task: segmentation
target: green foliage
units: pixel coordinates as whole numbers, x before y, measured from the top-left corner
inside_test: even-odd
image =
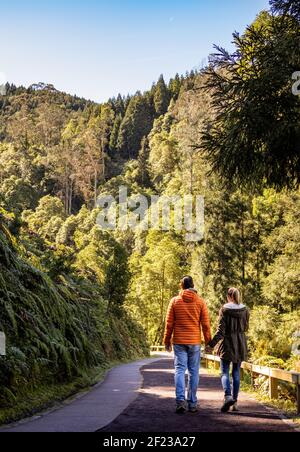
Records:
[[[161,117],[155,122],[154,129],[150,136],[150,155],[149,160],[153,182],[159,189],[161,185],[166,186],[170,180],[173,172],[179,160],[179,153],[176,138],[169,134],[170,130],[166,122],[166,118]]]
[[[161,75],[155,88],[154,101],[154,103],[155,111],[158,116],[162,115],[166,113],[170,102],[169,92],[164,80],[163,75]]]
[[[172,99],[177,100],[179,96],[182,84],[182,80],[179,75],[180,74],[176,74],[175,78],[170,80],[169,85],[169,91],[171,95]]]
[[[146,346],[142,333],[126,315],[117,321],[112,313],[107,313],[108,301],[104,300],[100,285],[72,273],[67,263],[67,254],[65,248],[57,248],[52,255],[53,262],[50,262],[51,252],[47,258],[44,254],[41,262],[47,269],[49,275],[30,264],[28,260],[20,255],[20,251],[16,246],[5,225],[2,220],[0,234],[0,329],[6,333],[8,344],[7,358],[1,360],[0,367],[1,384],[0,389],[0,399],[2,406],[13,403],[20,387],[26,385],[34,386],[46,381],[50,382],[67,381],[81,374],[85,369],[102,364],[109,359],[118,359],[146,353]],[[121,265],[117,258],[109,267],[111,271],[115,265]],[[120,295],[111,300],[121,306]],[[55,284],[49,276],[55,277]]]
[[[28,225],[29,229],[39,234],[43,238],[48,240],[53,243],[57,234],[63,223],[65,216],[63,203],[57,198],[52,197],[49,195],[40,199],[39,204],[37,208],[34,212],[30,211],[23,211],[23,219]]]
[[[128,257],[126,252],[122,246],[116,242],[115,243],[111,255],[108,259],[107,263],[106,272],[106,277],[104,282],[104,286],[106,298],[109,303],[109,309],[113,311],[120,312],[120,308],[124,305],[130,279],[130,275],[128,267]]]
[[[186,267],[186,260],[185,251],[180,242],[180,238],[170,233],[163,234],[156,231],[150,231],[146,240],[146,248],[143,253],[137,251],[133,253],[130,260],[131,266],[131,271],[133,275],[127,301],[127,304],[134,317],[139,321],[146,331],[151,343],[157,344],[161,344],[164,331],[166,310],[167,310],[169,300],[178,293],[180,280],[185,273]]]
[[[16,212],[21,212],[25,209],[28,209],[35,206],[37,199],[36,193],[33,187],[27,182],[22,179],[15,176],[11,176],[4,180],[1,186],[1,197],[3,201],[4,206],[7,208],[11,207]]]
[[[136,178],[137,184],[143,187],[150,187],[151,185],[149,169],[149,154],[150,152],[148,139],[145,136],[142,140],[141,145],[141,149],[140,149],[137,161],[138,165],[138,173]]]
[[[252,353],[252,359],[257,360],[266,356],[281,357],[286,360],[291,356],[291,349],[294,339],[294,333],[299,330],[300,324],[300,318],[299,314],[288,314],[282,315],[277,309],[266,306],[260,306],[254,308],[251,313],[251,325],[249,333],[249,337]]]
[[[12,210],[20,214],[22,210],[36,207],[37,202],[43,191],[44,187],[42,180],[45,175],[44,168],[37,156],[37,151],[33,149],[19,149],[10,144],[0,143],[0,169],[1,173],[0,186],[0,200],[7,209]]]
[[[117,148],[118,138],[121,125],[122,121],[122,115],[120,114],[119,113],[115,119],[112,131],[111,133],[109,146],[111,151],[115,151]]]
[[[154,118],[152,100],[149,94],[142,96],[139,92],[131,99],[125,115],[120,127],[117,146],[122,156],[131,159],[136,157],[140,148],[141,141],[143,137],[148,135],[151,130]]]
[[[300,218],[299,213],[300,198],[298,192],[289,197],[285,195],[282,198],[282,204],[284,211],[282,221],[282,225],[274,230],[266,240],[268,246],[273,252],[273,260],[270,264],[264,286],[264,294],[267,300],[275,300],[283,309],[294,311],[300,308],[299,292],[300,286],[300,226],[299,222]]]
[[[0,209],[0,327],[8,336],[8,356],[0,362],[0,404],[11,408],[21,393],[48,384],[66,383],[109,361],[148,354],[145,332],[150,343],[161,344],[168,302],[178,293],[180,278],[190,272],[194,277],[198,291],[207,301],[214,326],[220,306],[224,303],[228,286],[235,285],[241,289],[243,300],[252,310],[249,340],[252,360],[262,364],[291,369],[299,369],[299,358],[291,355],[294,333],[300,329],[299,306],[299,175],[299,99],[291,93],[291,75],[299,66],[299,19],[297,1],[273,0],[274,18],[264,11],[242,36],[234,34],[236,53],[231,55],[221,48],[206,72],[177,75],[166,85],[163,77],[147,92],[125,97],[119,96],[99,105],[58,92],[53,86],[41,84],[27,89],[8,86],[8,95],[0,99],[0,204],[4,209]],[[127,185],[129,198],[141,193],[149,199],[151,195],[203,195],[205,199],[205,238],[199,243],[186,243],[184,234],[174,233],[172,218],[170,232],[135,230],[104,232],[96,225],[97,211],[95,205],[98,194],[109,194],[117,199],[120,185]]]
[[[272,9],[272,12],[278,14],[285,15],[289,14],[299,19],[300,21],[300,9],[299,2],[296,0],[270,0],[270,4]]]
[[[242,35],[234,34],[235,53],[230,54],[222,48],[216,47],[217,52],[211,59],[211,64],[207,71],[208,78],[206,86],[212,93],[216,119],[208,124],[207,131],[204,135],[204,146],[212,167],[222,178],[227,185],[236,184],[250,187],[261,186],[264,182],[275,187],[294,187],[299,185],[300,176],[299,163],[299,136],[300,110],[299,97],[292,94],[292,74],[300,68],[299,39],[299,21],[289,16],[282,17],[272,16],[263,13]],[[274,7],[277,8],[280,2],[274,2]],[[295,2],[290,2],[296,7]]]

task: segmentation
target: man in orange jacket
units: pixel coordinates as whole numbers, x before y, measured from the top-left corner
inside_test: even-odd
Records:
[[[201,327],[203,332],[205,342],[206,346],[211,340],[211,332],[209,314],[205,301],[200,297],[194,287],[192,276],[185,276],[181,282],[181,291],[179,295],[171,300],[168,310],[165,330],[164,343],[168,352],[172,352],[172,342],[174,347],[175,361],[176,408],[177,414],[182,414],[186,412],[185,382],[185,374],[188,369],[188,395],[187,399],[189,412],[197,413],[197,392],[199,381],[199,377],[201,354]]]

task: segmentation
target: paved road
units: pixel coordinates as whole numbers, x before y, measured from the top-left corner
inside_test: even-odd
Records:
[[[147,365],[142,370],[143,380],[143,386],[137,399],[113,422],[101,431],[108,432],[188,432],[296,432],[293,428],[285,423],[278,415],[255,401],[245,394],[241,394],[240,406],[241,410],[239,414],[234,413],[224,414],[220,413],[220,406],[223,396],[219,378],[206,374],[204,369],[201,373],[199,397],[200,401],[200,409],[198,414],[175,415],[174,411],[173,362],[169,359]]]
[[[0,428],[0,432],[95,432],[114,420],[129,405],[134,401],[142,384],[142,376],[140,372],[140,368],[145,365],[161,359],[160,355],[153,358],[119,366],[111,370],[108,374],[104,382],[97,385],[89,392],[80,396],[74,400],[70,400],[61,407],[52,411],[48,412],[14,425]]]
[[[112,432],[232,432],[295,432],[293,428],[281,420],[279,416],[253,400],[245,394],[241,394],[241,412],[237,414],[228,414],[224,415],[220,413],[220,404],[222,400],[222,394],[219,378],[206,374],[204,369],[201,373],[199,396],[201,409],[197,415],[187,414],[183,416],[179,416],[174,413],[174,388],[173,361],[170,357],[165,355],[163,360],[161,356],[118,367],[109,372],[104,382],[98,385],[89,392],[53,411],[41,415],[21,423],[0,429],[1,432],[93,432],[97,431]]]

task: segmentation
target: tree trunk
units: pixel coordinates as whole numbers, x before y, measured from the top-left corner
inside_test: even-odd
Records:
[[[106,171],[105,162],[105,154],[103,141],[102,140],[101,149],[101,162],[102,176],[104,182],[105,180],[105,175]]]
[[[260,254],[260,227],[258,222],[257,239],[256,258],[256,265],[257,289],[260,290],[260,282],[261,278],[260,273],[260,264],[259,260]]]
[[[95,209],[97,205],[97,196],[98,180],[98,174],[97,169],[95,169],[94,178],[94,205]]]
[[[245,231],[244,218],[244,214],[242,213],[241,227],[242,243],[242,295],[244,298],[245,288],[245,281],[246,277],[245,276],[246,257],[245,240]]]
[[[68,215],[71,215],[72,211],[72,206],[73,190],[73,182],[71,179],[70,186],[69,198],[68,211]]]
[[[194,178],[193,171],[193,151],[191,151],[190,156],[190,194],[193,195],[193,176]]]
[[[65,197],[64,202],[65,212],[66,216],[68,214],[69,198],[69,188],[67,172],[65,169]]]
[[[165,294],[165,262],[163,262],[162,275],[161,297],[160,304],[160,323],[159,332],[160,346],[163,339],[164,331],[163,332],[164,326],[164,314]]]

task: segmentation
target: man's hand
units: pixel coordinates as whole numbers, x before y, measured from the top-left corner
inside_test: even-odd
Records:
[[[172,353],[172,345],[166,345],[165,349],[167,353]]]
[[[205,349],[205,353],[208,354],[213,354],[214,349],[210,346],[208,345],[206,345]]]

